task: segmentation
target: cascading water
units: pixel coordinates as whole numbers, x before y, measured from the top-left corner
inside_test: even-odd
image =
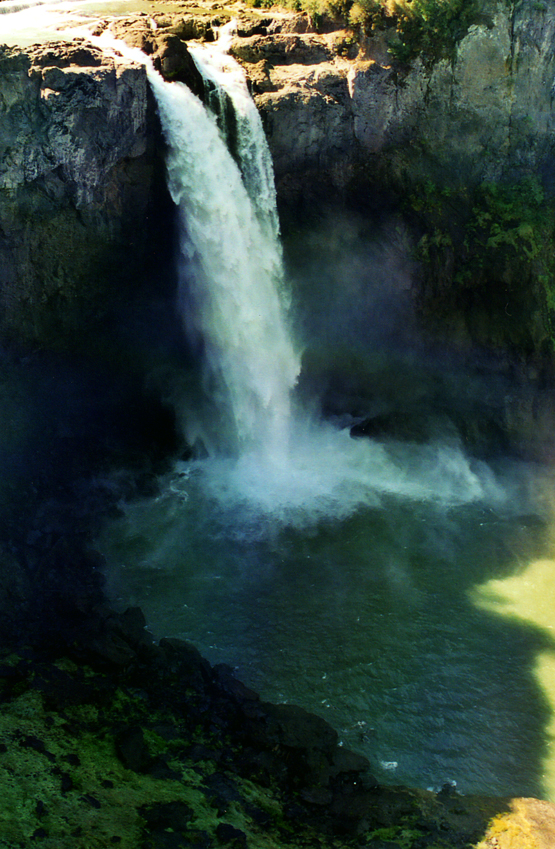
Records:
[[[377,505],[383,492],[450,503],[472,502],[485,496],[502,496],[486,466],[467,461],[456,440],[445,439],[433,445],[389,447],[352,440],[347,431],[316,421],[291,403],[291,394],[300,370],[300,359],[289,332],[272,164],[260,119],[246,85],[243,71],[227,53],[231,25],[214,45],[190,45],[191,53],[217,104],[213,113],[183,84],[166,82],[141,52],[129,49],[105,35],[94,41],[144,62],[157,103],[168,150],[166,163],[169,188],[177,209],[179,228],[178,301],[186,332],[202,364],[201,393],[184,405],[184,430],[191,444],[202,444],[209,456],[198,463],[177,465],[187,496],[192,472],[203,479],[203,491],[220,503],[221,509],[235,517],[239,508],[259,528],[262,515],[274,523],[298,524],[348,516],[361,504]],[[229,123],[230,103],[233,109],[232,155],[221,127],[223,114]]]
[[[168,84],[151,68],[148,75],[157,100],[168,148],[167,165],[169,190],[178,209],[180,234],[180,263],[179,298],[186,328],[202,350],[203,368],[204,414],[194,427],[189,416],[189,438],[201,438],[211,453],[258,451],[281,462],[286,453],[290,406],[290,394],[300,370],[299,360],[288,332],[283,299],[283,273],[270,160],[259,116],[246,90],[246,84],[236,65],[229,76],[232,85],[227,89],[235,110],[238,154],[245,173],[244,178],[222,137],[215,118],[184,85]],[[192,56],[212,79],[223,76],[223,52],[197,48]]]
[[[248,89],[243,70],[228,54],[232,38],[236,30],[236,21],[232,21],[219,30],[217,42],[213,45],[190,45],[189,50],[204,80],[209,107],[215,113],[228,147],[235,154],[247,192],[256,209],[259,222],[263,229],[275,243],[275,251],[281,256],[281,248],[279,244],[279,224],[276,201],[272,159],[265,137],[260,116]],[[278,279],[282,277],[281,268]]]

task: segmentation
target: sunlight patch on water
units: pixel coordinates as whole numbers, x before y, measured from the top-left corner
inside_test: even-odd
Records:
[[[545,632],[545,650],[539,652],[533,667],[533,673],[549,703],[551,714],[549,722],[545,731],[547,752],[544,757],[542,779],[547,799],[555,800],[555,559],[546,558],[532,561],[515,574],[503,579],[493,579],[471,590],[471,598],[477,607],[499,616],[525,621]]]
[[[455,445],[381,444],[350,439],[348,433],[329,431],[310,469],[310,459],[298,446],[297,468],[276,466],[274,479],[254,462],[210,459],[179,463],[160,479],[158,495],[121,504],[121,514],[106,525],[96,544],[105,557],[108,592],[118,606],[140,605],[155,636],[176,636],[194,642],[211,663],[227,662],[244,682],[270,701],[290,701],[323,715],[337,728],[345,745],[367,755],[379,779],[439,789],[447,781],[456,781],[459,791],[536,796],[544,791],[539,782],[549,713],[531,666],[549,644],[519,620],[508,622],[468,602],[468,587],[484,584],[489,575],[506,575],[520,558],[527,563],[542,549],[535,545],[536,526],[512,511],[529,506],[508,486],[505,503],[496,511],[485,496],[492,473],[471,463]]]

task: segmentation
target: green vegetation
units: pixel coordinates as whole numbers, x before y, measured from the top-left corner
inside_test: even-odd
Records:
[[[465,35],[471,25],[480,21],[482,12],[480,0],[355,0],[349,12],[349,22],[354,27],[358,27],[367,33],[380,28],[389,28],[392,32],[389,45],[390,52],[399,62],[408,62],[421,54],[426,62],[450,56],[459,40]]]
[[[258,786],[234,773],[228,777],[236,791],[234,798],[219,808],[205,785],[215,773],[226,740],[203,729],[188,727],[185,717],[170,709],[153,711],[142,693],[124,686],[115,688],[110,679],[63,658],[56,666],[29,664],[16,655],[3,659],[3,673],[22,677],[19,684],[3,688],[0,674],[0,795],[0,849],[21,849],[35,843],[45,849],[102,849],[113,844],[125,849],[166,846],[163,836],[176,830],[170,826],[149,840],[144,828],[150,811],[187,811],[186,839],[175,834],[168,846],[213,846],[221,844],[215,835],[221,822],[249,835],[253,846],[265,849],[313,845],[315,838],[312,828],[298,824],[289,838],[284,837],[286,826],[276,788]],[[161,775],[127,768],[117,754],[115,741],[119,730],[141,726],[149,757],[165,767]],[[69,695],[64,692],[44,695],[42,688],[50,689],[59,672]],[[76,681],[86,700],[75,703],[70,688]],[[206,753],[204,758],[187,754],[193,746]],[[329,848],[342,845],[330,839]]]
[[[166,645],[163,650],[152,647],[136,667],[106,666],[104,658],[90,667],[66,656],[48,659],[28,651],[0,657],[0,849],[22,849],[36,845],[44,849],[102,849],[114,845],[127,849],[317,849],[468,849],[483,836],[493,816],[506,811],[503,801],[381,786],[377,791],[343,781],[331,786],[333,802],[318,794],[318,788],[305,783],[302,762],[295,759],[295,748],[280,737],[284,726],[273,726],[272,711],[252,736],[244,737],[243,712],[236,713],[241,692],[225,695],[225,675],[216,689],[205,690],[206,662],[187,651]],[[246,701],[249,714],[264,710],[264,703]],[[297,764],[289,776],[286,763]],[[190,664],[180,663],[176,657],[189,658]]]
[[[401,63],[407,63],[421,54],[427,64],[437,59],[451,56],[456,45],[473,24],[487,20],[483,10],[485,0],[284,0],[286,5],[298,11],[306,10],[317,28],[327,19],[342,21],[356,33],[359,39],[378,31],[386,31],[391,55]],[[272,0],[249,0],[254,7],[269,7],[275,4]]]
[[[417,247],[417,257],[426,269],[434,309],[441,309],[441,293],[450,279],[455,284],[454,291],[460,305],[475,311],[481,304],[490,316],[498,316],[499,337],[504,334],[522,349],[543,350],[547,353],[555,349],[555,209],[536,176],[526,176],[516,181],[495,183],[486,181],[472,191],[461,188],[439,187],[429,181],[417,187],[408,202],[411,214],[415,214],[422,234]]]
[[[370,846],[375,845],[377,841],[379,845],[390,843],[392,844],[392,849],[412,849],[422,844],[422,832],[418,830],[408,828],[404,826],[395,826],[393,827],[379,828],[368,834],[367,839]]]

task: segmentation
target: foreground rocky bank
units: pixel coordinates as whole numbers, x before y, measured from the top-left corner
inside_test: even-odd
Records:
[[[137,849],[210,849],[214,847],[371,847],[375,849],[494,849],[549,849],[555,838],[555,806],[537,800],[460,797],[448,786],[439,794],[376,785],[365,759],[339,746],[337,734],[325,721],[295,706],[266,704],[234,678],[226,666],[211,667],[190,644],[163,639],[157,647],[150,639],[140,609],[129,609],[120,616],[100,606],[83,620],[80,639],[69,646],[4,654],[0,667],[0,778],[3,800],[0,816],[0,845],[11,848],[31,846],[85,849],[115,845]]]

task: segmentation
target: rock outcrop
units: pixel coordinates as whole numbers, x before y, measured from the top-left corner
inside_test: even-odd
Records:
[[[555,15],[550,8],[534,2],[510,3],[490,3],[490,15],[483,23],[471,27],[451,58],[429,63],[422,56],[405,68],[394,62],[387,50],[387,33],[382,32],[353,44],[353,35],[338,24],[335,31],[320,34],[306,31],[310,26],[307,18],[300,15],[274,22],[267,35],[236,39],[231,52],[242,62],[253,85],[257,103],[265,119],[279,186],[291,185],[292,173],[298,176],[297,192],[307,172],[335,181],[348,181],[356,164],[363,168],[365,176],[378,182],[386,179],[400,190],[414,183],[417,177],[455,184],[498,178],[516,170],[540,170],[551,187],[553,182],[553,135],[555,116],[552,105],[552,91],[555,72]]]
[[[41,45],[25,50],[4,47],[0,53],[1,92],[0,97],[0,294],[3,333],[41,343],[56,344],[56,340],[101,317],[108,301],[118,292],[129,287],[144,265],[148,240],[147,214],[156,193],[155,113],[149,97],[144,66],[111,61],[101,51],[78,40],[70,44]]]

